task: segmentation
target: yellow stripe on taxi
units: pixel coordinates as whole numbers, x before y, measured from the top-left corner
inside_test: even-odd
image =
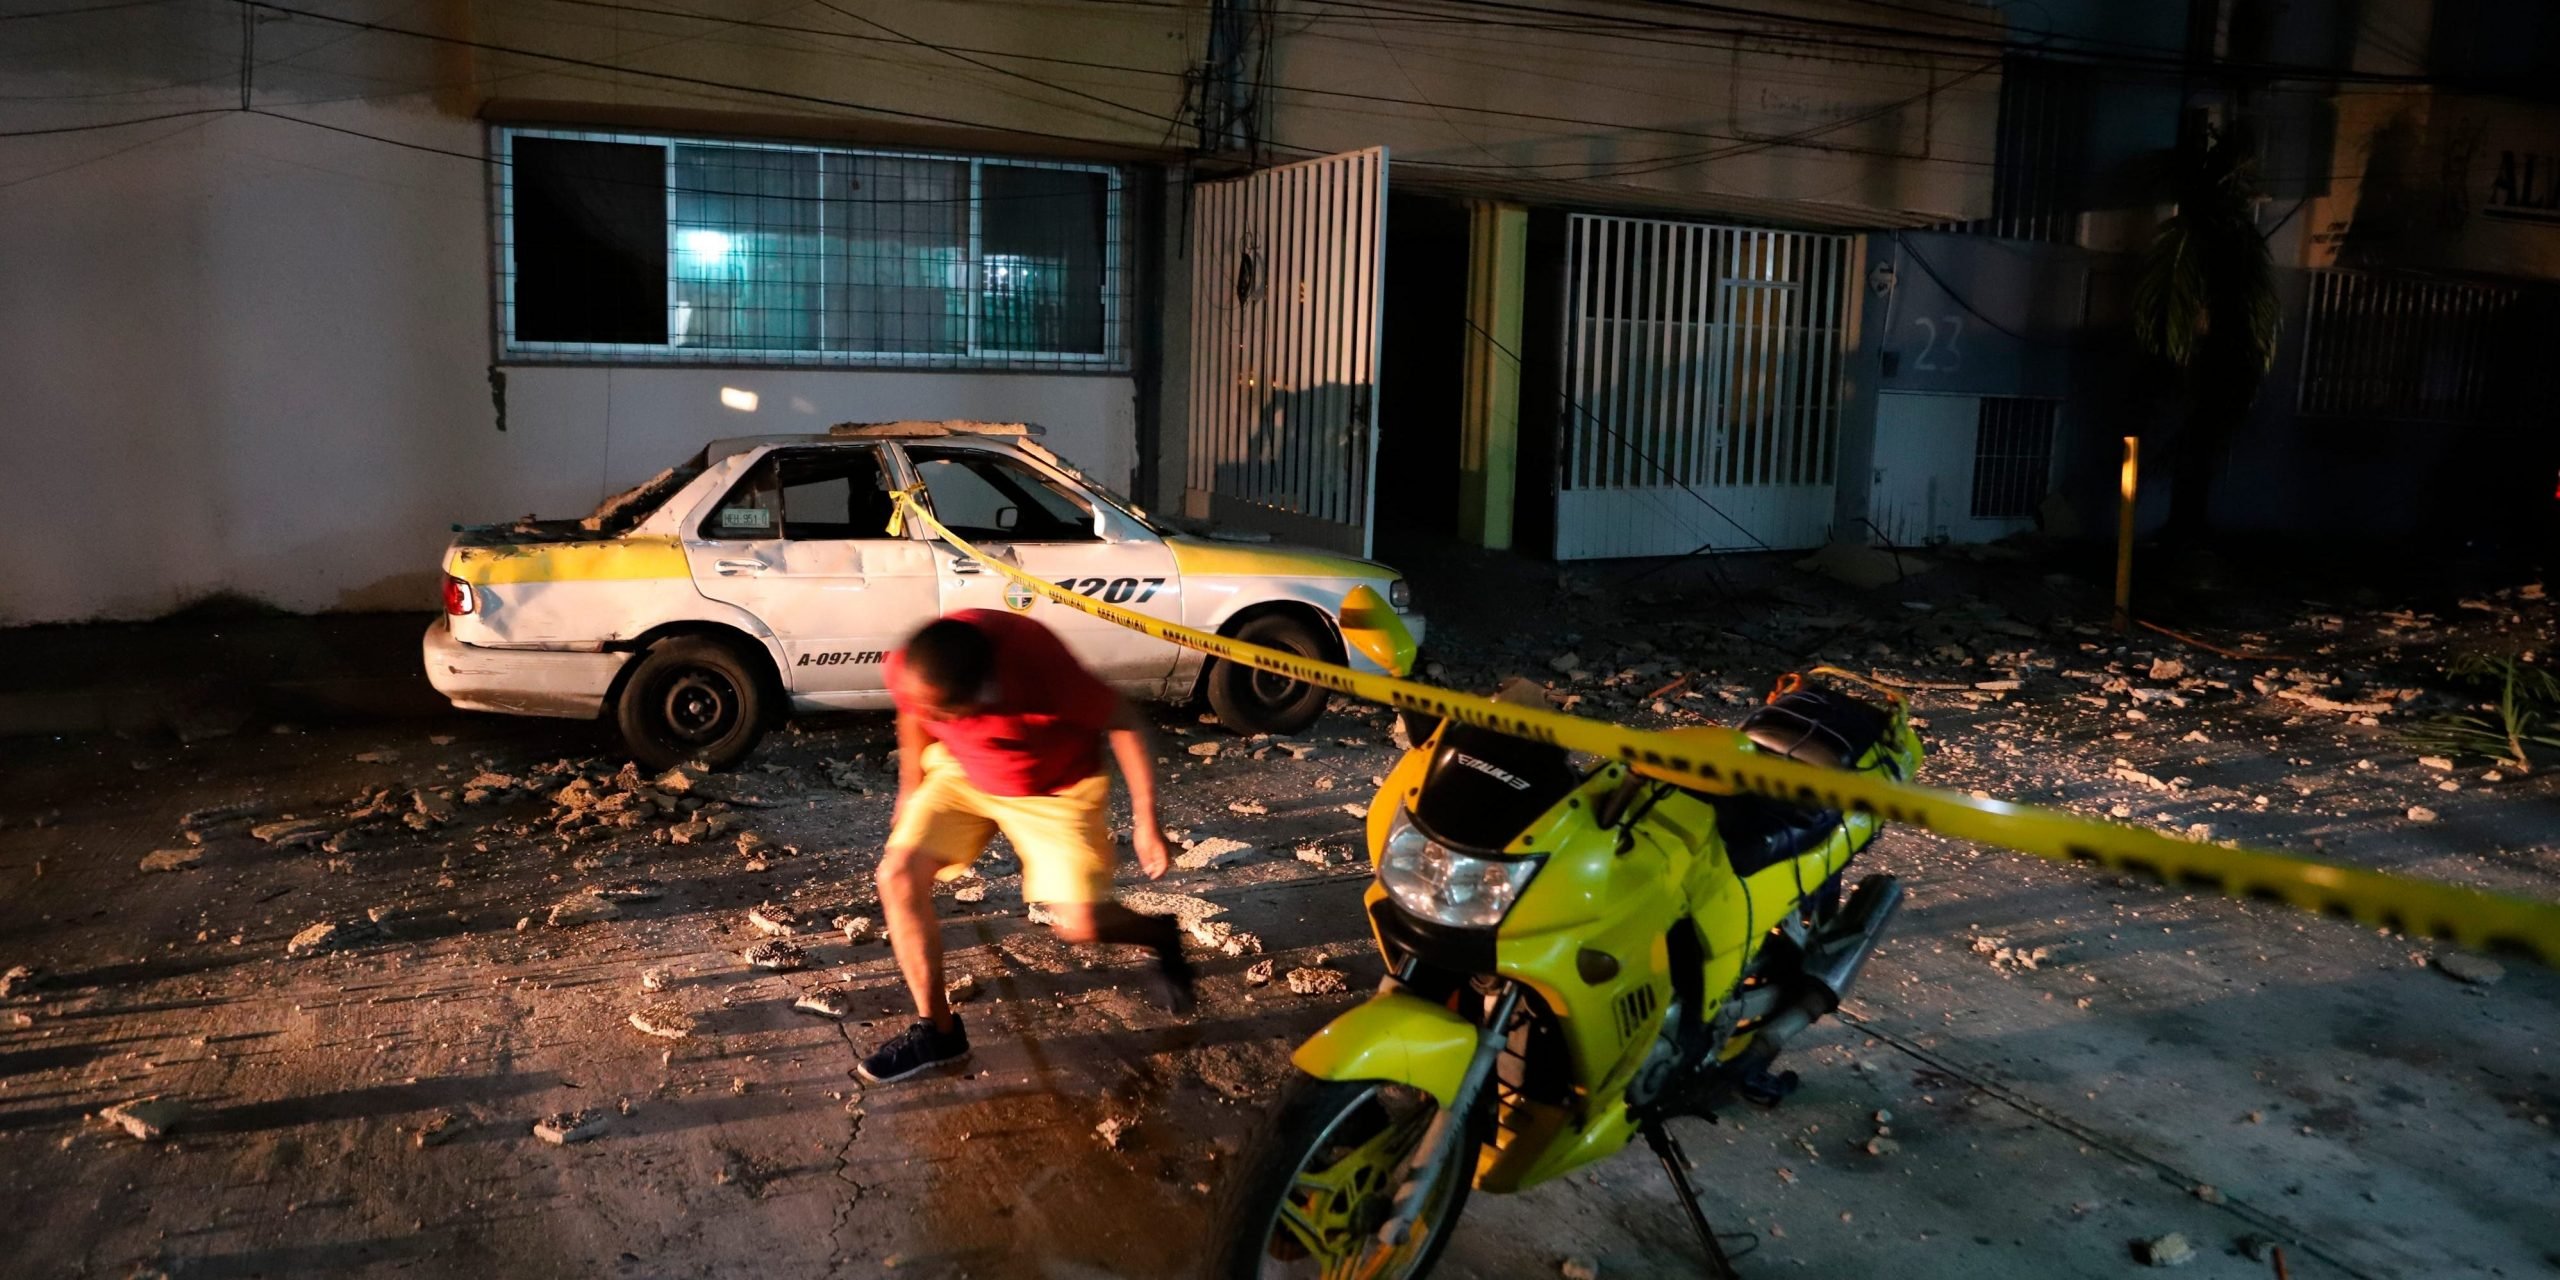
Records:
[[[474,586],[540,582],[630,580],[690,577],[689,563],[678,540],[672,537],[632,537],[575,542],[456,548],[447,555],[446,573]]]

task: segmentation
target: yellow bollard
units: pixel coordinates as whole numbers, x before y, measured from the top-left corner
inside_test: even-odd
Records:
[[[2138,436],[2123,437],[2124,451],[2120,480],[2120,502],[2114,608],[2114,628],[2120,633],[2128,631],[2131,624],[2130,597],[2138,476]]]

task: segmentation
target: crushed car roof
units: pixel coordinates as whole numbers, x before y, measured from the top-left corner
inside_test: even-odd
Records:
[[[706,447],[706,462],[713,462],[761,446],[859,439],[923,439],[965,437],[1000,437],[1027,442],[1047,434],[1040,424],[1017,422],[1005,423],[962,420],[929,421],[906,420],[880,423],[840,423],[823,433],[793,433],[735,437],[712,440]]]

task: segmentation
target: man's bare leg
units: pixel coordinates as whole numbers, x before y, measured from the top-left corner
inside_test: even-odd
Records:
[[[938,864],[920,849],[891,849],[882,855],[876,875],[879,897],[895,956],[920,1016],[945,1033],[954,1027],[944,984],[942,942],[931,895]]]
[[[1175,1012],[1188,1015],[1194,1003],[1191,968],[1182,950],[1182,930],[1174,918],[1135,912],[1118,903],[1107,901],[1094,903],[1049,903],[1053,934],[1067,942],[1080,945],[1104,944],[1138,946],[1155,952],[1159,965],[1160,1000]]]

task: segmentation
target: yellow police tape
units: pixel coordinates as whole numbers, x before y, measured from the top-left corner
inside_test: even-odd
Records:
[[[2560,905],[2271,852],[2191,841],[2148,830],[2047,809],[1966,796],[1871,775],[1809,765],[1759,751],[1738,731],[1671,733],[1641,730],[1374,675],[1180,626],[1066,590],[978,550],[945,528],[907,492],[900,492],[896,533],[909,513],[948,544],[1057,603],[1180,646],[1402,709],[1643,766],[1647,773],[1719,793],[1751,793],[1809,808],[1872,813],[1887,821],[2062,862],[2078,862],[2243,899],[2277,902],[2362,923],[2527,957],[2560,969]]]

